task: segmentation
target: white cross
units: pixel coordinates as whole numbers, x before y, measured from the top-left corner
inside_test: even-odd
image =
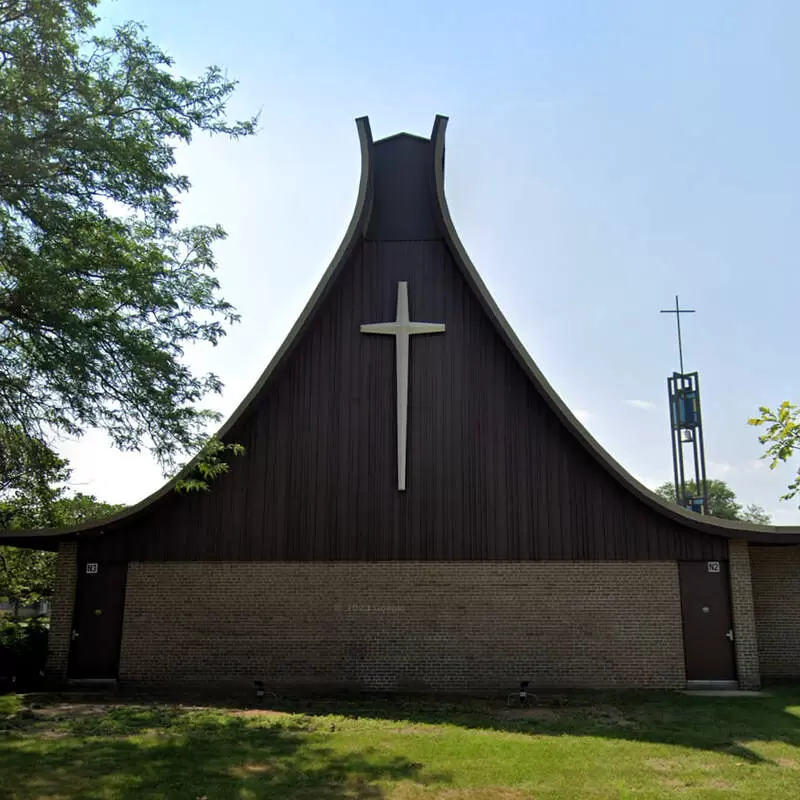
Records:
[[[445,331],[445,324],[418,322],[411,321],[409,316],[408,283],[402,280],[398,285],[396,319],[391,322],[360,325],[361,333],[391,335],[395,336],[396,352],[397,410],[397,441],[398,491],[404,491],[406,487],[406,466],[409,354],[410,335],[440,333]]]

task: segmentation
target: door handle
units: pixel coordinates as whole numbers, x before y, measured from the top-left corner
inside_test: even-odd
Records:
[[[729,630],[725,635],[728,640],[732,642],[734,641],[734,633],[732,629],[729,629]]]
[[[71,638],[73,641],[79,637],[79,633],[75,630],[73,629],[71,634]]]

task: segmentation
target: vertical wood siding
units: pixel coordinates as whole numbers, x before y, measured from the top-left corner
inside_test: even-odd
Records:
[[[727,543],[720,538],[685,529],[646,506],[612,478],[559,421],[508,350],[454,262],[442,240],[362,241],[342,270],[309,327],[279,371],[273,375],[257,406],[230,433],[248,449],[208,493],[168,496],[117,529],[82,543],[83,558],[137,560],[513,560],[726,559]],[[394,337],[361,335],[359,324],[394,319],[398,281],[408,281],[411,316],[414,320],[447,323],[443,335],[411,337],[407,492],[397,492]]]

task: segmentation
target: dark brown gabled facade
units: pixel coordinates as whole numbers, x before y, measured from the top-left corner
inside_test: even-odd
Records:
[[[700,517],[663,502],[633,480],[602,450],[557,398],[498,311],[457,238],[444,197],[444,118],[439,117],[430,140],[404,133],[373,143],[367,119],[358,120],[363,170],[355,213],[342,245],[302,316],[258,383],[220,433],[247,449],[208,493],[181,495],[167,486],[145,502],[105,522],[55,534],[25,533],[5,541],[63,548],[61,632],[55,631],[54,672],[112,672],[130,680],[263,680],[277,684],[355,685],[367,688],[498,688],[520,679],[548,685],[677,686],[694,679],[758,683],[759,665],[750,557],[753,546],[787,545],[786,555],[800,566],[800,530],[762,529]],[[395,319],[400,284],[407,286],[411,319],[445,325],[441,334],[410,336],[405,486],[398,491],[398,394],[394,337],[364,334],[361,325]],[[72,628],[89,643],[70,646],[62,637]],[[111,610],[96,614],[101,597]],[[239,602],[251,610],[237,616]]]

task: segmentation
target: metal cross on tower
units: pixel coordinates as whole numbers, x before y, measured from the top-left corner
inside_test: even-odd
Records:
[[[680,373],[684,375],[684,370],[682,346],[682,338],[681,331],[680,314],[685,313],[695,313],[695,309],[681,309],[679,305],[679,298],[677,294],[675,297],[675,309],[661,310],[660,313],[674,313],[676,316],[680,366]]]
[[[695,313],[695,309],[682,309],[679,304],[679,297],[675,295],[675,309],[663,310],[659,313],[672,313],[676,314],[680,368],[680,372],[675,372],[668,380],[668,392],[671,427],[674,480],[676,501],[680,505],[700,513],[708,513],[708,503],[704,445],[700,402],[698,372],[686,373],[684,369],[680,315],[684,313]],[[691,456],[694,475],[694,491],[690,493],[687,489],[687,470],[684,457],[684,445],[690,445]]]

